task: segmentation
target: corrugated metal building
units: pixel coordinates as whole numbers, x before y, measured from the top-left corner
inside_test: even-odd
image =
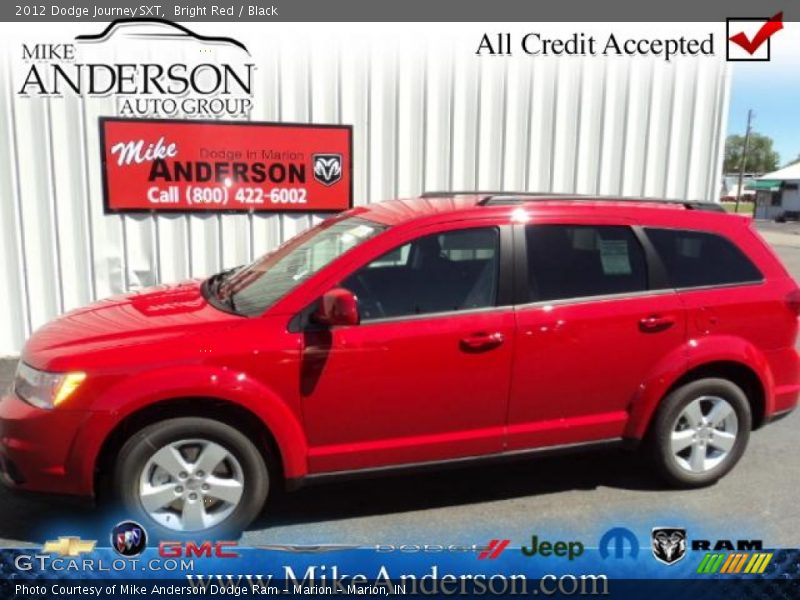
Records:
[[[353,124],[354,128],[354,185],[356,204],[444,189],[503,189],[657,196],[713,200],[717,196],[728,98],[727,66],[721,57],[671,60],[647,59],[476,57],[467,42],[453,42],[419,34],[419,44],[410,49],[400,23],[376,29],[365,24],[352,36],[300,25],[267,35],[254,27],[243,27],[241,36],[258,67],[251,120]],[[86,97],[28,98],[17,95],[19,38],[3,41],[6,61],[0,68],[0,247],[0,355],[18,353],[30,332],[59,314],[102,297],[159,283],[204,275],[251,260],[324,217],[320,215],[103,215],[98,117],[116,113],[115,99]],[[58,28],[84,33],[87,25]],[[152,49],[150,61],[164,55]]]

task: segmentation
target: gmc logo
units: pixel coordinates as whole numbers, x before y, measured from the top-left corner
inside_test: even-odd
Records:
[[[234,558],[239,556],[238,552],[231,551],[227,549],[238,546],[236,541],[220,541],[216,542],[206,541],[199,544],[191,541],[186,542],[174,541],[162,541],[159,545],[158,551],[160,556],[166,558],[196,557]]]

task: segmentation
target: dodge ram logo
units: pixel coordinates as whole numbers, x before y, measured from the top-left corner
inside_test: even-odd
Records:
[[[680,528],[661,527],[652,529],[652,549],[654,557],[659,561],[668,565],[672,565],[682,559],[686,553],[686,530]]]
[[[342,154],[313,154],[314,178],[325,186],[330,186],[339,181],[342,176]]]

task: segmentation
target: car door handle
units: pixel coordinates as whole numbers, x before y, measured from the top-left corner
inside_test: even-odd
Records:
[[[499,346],[504,342],[504,337],[502,333],[498,332],[489,333],[481,332],[467,336],[461,340],[461,348],[468,351],[476,351],[489,350]]]
[[[650,315],[650,316],[643,318],[639,321],[639,326],[640,330],[646,333],[656,333],[668,329],[674,325],[676,321],[675,317],[671,315]]]

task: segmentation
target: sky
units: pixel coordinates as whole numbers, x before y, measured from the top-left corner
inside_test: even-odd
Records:
[[[786,23],[786,27],[773,37],[770,62],[744,62],[732,63],[731,99],[728,120],[728,134],[744,134],[746,128],[747,112],[750,107],[754,110],[753,130],[774,139],[774,148],[780,155],[779,167],[794,160],[800,155],[800,62],[798,58],[800,54],[800,23]]]

